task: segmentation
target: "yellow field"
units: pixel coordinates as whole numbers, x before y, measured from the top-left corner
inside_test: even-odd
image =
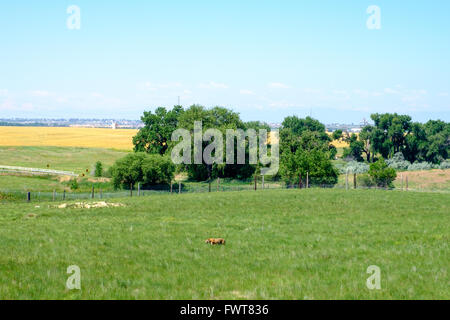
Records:
[[[334,141],[330,143],[335,146],[337,148],[345,148],[349,147],[349,144],[348,143],[344,141],[334,140]]]
[[[44,146],[67,147],[105,148],[123,150],[130,150],[133,148],[132,139],[136,134],[138,130],[128,129],[119,129],[115,130],[104,128],[86,128],[64,127],[0,127],[0,146]],[[337,141],[331,143],[338,148],[348,147],[347,142]]]
[[[335,146],[337,148],[345,148],[349,147],[349,144],[347,142],[340,140],[335,140],[330,143]],[[332,134],[332,133],[327,131],[327,133],[331,138]]]
[[[109,148],[121,150],[130,150],[133,148],[132,137],[136,135],[137,130],[125,129],[111,130],[113,129],[87,128],[57,127],[0,127],[0,146],[45,146],[68,147],[105,148]]]

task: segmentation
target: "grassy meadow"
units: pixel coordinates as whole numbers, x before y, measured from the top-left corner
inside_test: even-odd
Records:
[[[334,189],[273,190],[282,187],[282,183],[267,178],[266,184],[271,190],[252,191],[253,181],[222,180],[220,189],[230,192],[217,192],[217,180],[212,183],[212,193],[207,193],[208,184],[186,181],[186,175],[177,175],[176,180],[183,180],[183,195],[151,194],[144,197],[107,199],[107,203],[121,203],[122,207],[86,208],[57,208],[62,204],[74,204],[74,202],[44,202],[35,198],[37,192],[70,191],[70,177],[32,176],[1,173],[0,181],[0,299],[450,299],[448,270],[449,252],[448,193],[408,192],[373,190],[343,190],[344,176],[340,177],[338,187]],[[89,192],[93,185],[112,192],[112,187],[107,178],[96,179],[91,176],[95,163],[101,161],[105,170],[131,150],[132,130],[61,128],[0,128],[0,165],[18,166],[70,171],[87,176],[79,179],[79,192]],[[410,190],[450,190],[450,170],[399,173],[408,176]],[[67,266],[76,265],[81,268],[82,291],[66,290]],[[371,291],[366,288],[367,268],[374,264],[381,268],[382,290]],[[211,247],[203,242],[210,237],[224,237],[227,242],[225,246]],[[14,193],[4,191],[33,192],[33,203],[26,203]],[[188,193],[199,189],[206,193]],[[399,189],[401,183],[398,178],[395,184]],[[237,189],[248,191],[231,192]]]
[[[449,223],[444,223],[449,216],[448,196],[444,194],[367,190],[311,190],[267,190],[203,194],[157,195],[151,197],[117,199],[112,202],[125,204],[120,208],[60,209],[54,203],[0,205],[0,299],[450,299],[448,270],[449,252]],[[81,269],[82,291],[69,291],[65,288],[66,270],[69,265],[78,265]],[[366,268],[374,264],[381,268],[381,290],[368,290],[366,286]],[[225,246],[213,247],[203,243],[207,237],[224,237],[227,242]]]
[[[105,167],[109,167],[118,159],[126,155],[127,151],[121,151],[109,149],[101,148],[71,147],[51,147],[47,146],[33,147],[20,146],[12,147],[8,147],[0,146],[0,164],[3,165],[39,168],[47,168],[47,164],[50,169],[68,171],[72,171],[78,174],[84,173],[86,169],[92,170],[97,161],[101,161]]]

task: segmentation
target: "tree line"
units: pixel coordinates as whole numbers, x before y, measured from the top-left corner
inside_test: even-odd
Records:
[[[331,142],[336,139],[345,140],[350,144],[344,151],[344,157],[371,163],[371,175],[377,185],[389,185],[395,177],[395,172],[388,168],[384,160],[391,158],[396,154],[402,153],[408,161],[426,161],[437,163],[448,158],[449,151],[450,131],[449,124],[439,120],[422,123],[412,122],[408,115],[388,114],[372,114],[374,125],[366,125],[359,134],[350,134],[338,130],[331,135],[326,132],[325,125],[310,117],[302,118],[291,116],[285,118],[279,132],[279,144],[280,164],[278,173],[271,178],[282,180],[288,185],[305,183],[307,175],[311,184],[331,186],[337,184],[339,173],[332,161],[336,158],[337,150]],[[141,119],[144,125],[133,139],[134,152],[116,162],[111,171],[115,187],[135,185],[139,181],[144,187],[159,184],[168,184],[173,181],[176,172],[186,172],[191,181],[205,181],[219,177],[246,180],[260,174],[262,163],[251,164],[247,161],[243,164],[188,164],[174,165],[170,159],[171,151],[178,142],[171,141],[172,133],[179,128],[187,129],[193,135],[195,121],[202,121],[203,132],[211,128],[217,129],[224,133],[229,129],[254,130],[264,129],[270,131],[269,125],[259,121],[247,122],[242,121],[238,113],[223,107],[206,108],[200,105],[193,105],[185,109],[181,105],[170,108],[160,107],[153,111],[145,111]],[[245,140],[245,154],[248,161],[250,144]],[[267,145],[269,150],[272,143],[269,138]],[[389,176],[389,181],[382,181],[384,176]],[[204,149],[209,142],[203,142]]]
[[[431,120],[423,124],[418,122],[412,122],[411,116],[387,113],[383,114],[377,114],[370,115],[375,125],[368,125],[364,127],[358,135],[354,134],[349,135],[339,131],[334,132],[333,137],[336,139],[341,139],[349,142],[349,148],[344,149],[344,157],[350,157],[357,161],[361,162],[365,161],[371,163],[377,160],[377,157],[381,156],[385,159],[391,159],[397,154],[401,153],[406,160],[412,163],[417,162],[429,162],[435,164],[439,164],[449,158],[450,150],[450,123],[439,120]]]

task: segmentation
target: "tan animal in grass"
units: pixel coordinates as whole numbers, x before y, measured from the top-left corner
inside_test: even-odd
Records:
[[[213,245],[225,245],[225,240],[221,238],[216,239],[214,238],[210,238],[206,240],[205,243]]]

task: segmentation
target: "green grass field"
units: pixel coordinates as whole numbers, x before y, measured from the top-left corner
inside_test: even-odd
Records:
[[[449,219],[448,194],[368,190],[310,190],[251,191],[202,194],[166,195],[112,200],[125,204],[120,208],[73,209],[56,209],[54,203],[0,204],[0,299],[450,299],[448,270],[449,254]],[[67,277],[66,270],[69,265],[78,265],[81,269],[82,291],[68,291],[65,287]],[[366,286],[366,270],[371,264],[381,267],[381,290],[368,290]],[[207,237],[224,237],[228,242],[225,246],[213,247],[203,243]]]
[[[107,169],[118,159],[126,155],[126,152],[109,149],[91,148],[61,147],[0,147],[0,164],[3,165],[28,167],[37,168],[47,168],[48,164],[50,169],[57,170],[73,171],[78,174],[84,173],[86,169],[92,170],[97,161],[101,161]]]

